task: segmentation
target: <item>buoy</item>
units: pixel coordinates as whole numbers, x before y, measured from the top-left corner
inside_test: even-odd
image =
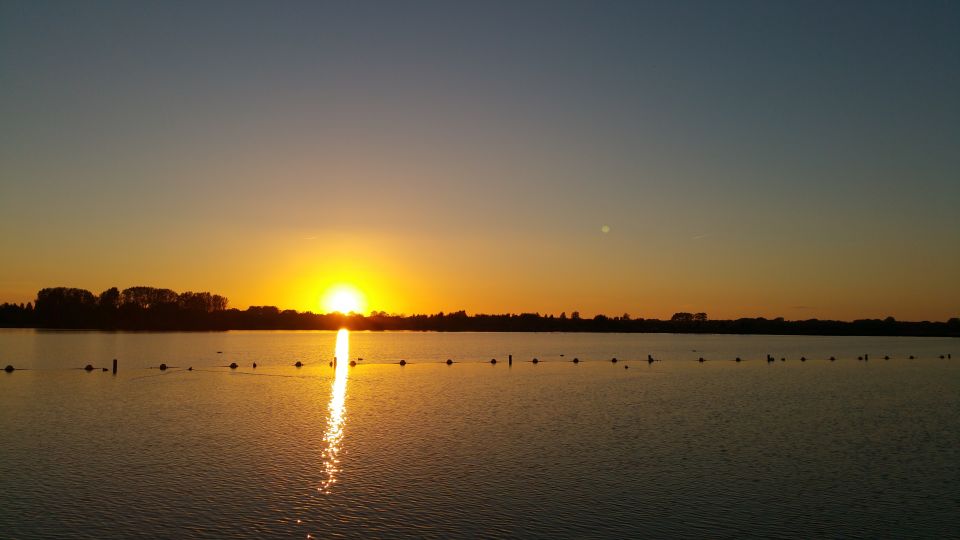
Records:
[[[782,356],[781,361],[784,362],[786,361],[785,357],[783,357]]]
[[[655,361],[652,355],[648,354],[648,363],[653,363]]]
[[[868,354],[864,354],[864,360],[867,361],[869,360],[869,356]]]
[[[704,358],[703,357],[699,357],[698,361],[701,363],[705,362]]]
[[[884,360],[888,360],[890,359],[889,355],[885,355],[884,358]]]
[[[102,373],[103,372],[107,372],[108,370],[108,368],[101,368]]]
[[[401,359],[399,362],[400,367],[401,366],[405,366],[407,362],[405,360]]]
[[[910,359],[912,360],[916,358],[912,355],[910,355],[909,358]]]
[[[222,354],[222,351],[217,351],[217,354]]]
[[[740,357],[736,357],[735,360],[737,362],[741,362],[741,358]]]
[[[349,366],[351,367],[355,367],[357,365],[356,361],[350,361]]]
[[[295,367],[299,368],[303,366],[303,364],[302,362],[298,360],[294,365]]]
[[[801,362],[805,362],[806,360],[805,356],[801,356],[801,359],[800,357]]]
[[[944,359],[945,358],[944,355],[941,354],[939,357],[940,359]]]
[[[628,365],[624,365],[624,368],[627,369],[630,367]]]
[[[617,361],[618,361],[616,357],[615,357],[611,359],[612,364],[613,363],[617,363]]]
[[[4,369],[5,372],[10,373],[14,371],[16,369],[11,365],[7,365]]]
[[[829,360],[831,361],[835,361],[837,359],[833,356],[830,356]]]
[[[496,364],[497,362],[496,358],[492,358],[490,361],[491,364]]]
[[[575,364],[580,362],[579,358],[575,357],[576,358],[573,358],[572,362],[575,363]]]
[[[234,362],[235,363],[231,363],[229,366],[230,369],[234,369],[238,368],[238,364]]]
[[[252,368],[255,368],[253,369],[257,368],[257,364],[255,361],[252,365]]]
[[[333,365],[333,361],[330,361],[329,364],[330,367],[334,366]]]
[[[159,368],[161,371],[166,370],[168,366],[165,363],[161,363],[159,367]]]
[[[193,371],[192,365],[191,367],[188,367],[188,371]]]
[[[536,364],[540,361],[536,358],[533,358],[532,361],[532,363]]]
[[[447,365],[452,365],[453,362],[452,359],[447,359],[446,362]]]
[[[89,364],[82,368],[88,372],[92,371],[95,368],[91,365]]]
[[[858,356],[858,361],[862,361],[863,359],[863,357],[862,356]]]

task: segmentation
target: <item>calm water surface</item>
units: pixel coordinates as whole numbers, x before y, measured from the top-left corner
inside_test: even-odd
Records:
[[[334,332],[119,333],[1,330],[0,363],[26,369],[0,375],[0,538],[148,538],[509,537],[957,537],[960,519],[960,342],[951,339],[613,334],[354,333],[340,337]],[[88,364],[107,367],[118,357],[119,374],[76,369]],[[334,356],[363,361],[328,366]],[[663,361],[648,365],[648,353]],[[779,360],[767,365],[767,352]]]

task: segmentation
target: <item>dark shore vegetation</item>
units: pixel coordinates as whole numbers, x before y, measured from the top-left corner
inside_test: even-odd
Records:
[[[226,297],[206,292],[177,292],[168,289],[141,286],[124,289],[110,288],[97,295],[83,289],[60,287],[41,289],[32,304],[0,304],[0,327],[153,331],[294,330],[334,330],[344,327],[356,330],[550,332],[635,332],[810,335],[923,336],[960,337],[960,317],[944,322],[914,322],[898,321],[892,318],[847,321],[744,318],[733,320],[712,320],[704,313],[677,313],[669,320],[633,318],[626,314],[613,317],[602,315],[584,319],[576,312],[556,316],[534,313],[469,315],[463,311],[425,315],[396,315],[378,311],[368,315],[331,313],[325,314],[284,310],[271,306],[252,306],[244,310],[230,309]]]

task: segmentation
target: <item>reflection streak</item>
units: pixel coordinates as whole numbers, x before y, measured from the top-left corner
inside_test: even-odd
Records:
[[[335,353],[335,375],[328,407],[329,415],[327,426],[324,436],[325,447],[323,457],[325,477],[319,490],[325,493],[330,493],[330,489],[336,481],[336,476],[340,472],[338,455],[340,450],[340,444],[343,437],[343,429],[345,414],[345,402],[347,379],[349,363],[349,332],[345,329],[340,329],[337,335]]]

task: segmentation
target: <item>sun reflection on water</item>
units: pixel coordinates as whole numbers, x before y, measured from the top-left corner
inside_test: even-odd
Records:
[[[329,414],[327,426],[324,436],[324,447],[323,457],[325,477],[319,490],[324,493],[329,493],[331,488],[336,482],[336,476],[340,472],[338,456],[343,436],[343,429],[345,414],[345,400],[349,361],[349,332],[345,329],[340,329],[337,335],[335,353],[335,376],[332,388],[330,401],[328,406]]]

